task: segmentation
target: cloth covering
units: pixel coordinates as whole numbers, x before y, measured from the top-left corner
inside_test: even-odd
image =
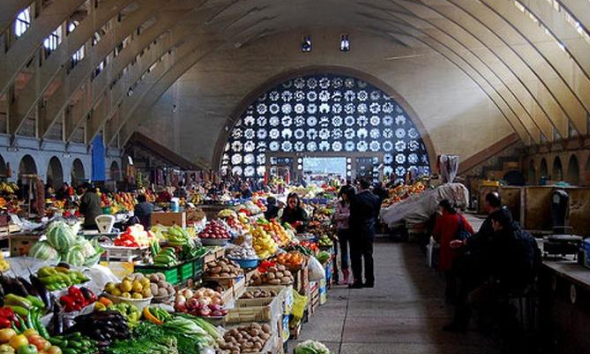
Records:
[[[438,209],[438,203],[444,199],[448,199],[453,202],[456,207],[464,209],[468,205],[469,199],[469,193],[466,187],[460,183],[449,183],[440,186],[432,190],[427,190],[420,194],[416,194],[411,196],[405,200],[401,201],[386,208],[382,208],[380,212],[380,217],[383,222],[390,227],[403,221],[412,224],[416,224],[426,222]]]

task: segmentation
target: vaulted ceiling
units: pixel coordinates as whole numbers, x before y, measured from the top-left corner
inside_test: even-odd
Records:
[[[131,136],[148,111],[173,83],[203,58],[217,51],[234,51],[280,33],[322,28],[352,29],[388,39],[403,46],[422,45],[438,53],[471,79],[498,109],[514,131],[527,144],[554,140],[588,132],[590,109],[590,0],[226,0],[3,0],[0,4],[0,42],[4,50],[0,51],[0,115],[5,115],[8,134],[21,134],[28,121],[34,121],[36,138],[49,138],[57,126],[62,140],[88,142],[101,131],[107,142],[122,146]],[[27,29],[17,37],[14,21],[25,8],[30,8],[31,19]],[[61,27],[60,42],[50,54],[43,42]],[[78,54],[84,46],[83,58]]]

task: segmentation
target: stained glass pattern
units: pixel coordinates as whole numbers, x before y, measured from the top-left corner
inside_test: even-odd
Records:
[[[429,173],[428,158],[424,144],[417,129],[405,111],[388,95],[371,84],[351,77],[331,75],[299,77],[283,82],[259,97],[249,105],[232,131],[222,159],[222,169],[247,177],[262,177],[265,172],[266,153],[279,151],[287,153],[350,152],[384,153],[385,172],[394,174],[396,179],[402,178],[409,171],[417,171],[418,174]]]

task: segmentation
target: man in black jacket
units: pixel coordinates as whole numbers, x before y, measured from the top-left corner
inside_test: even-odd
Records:
[[[359,192],[351,199],[350,214],[351,244],[351,263],[354,281],[351,288],[374,287],[373,243],[375,234],[375,222],[379,212],[379,200],[370,190],[370,183],[365,180],[361,180],[359,184]],[[365,284],[363,281],[363,258],[364,264]]]

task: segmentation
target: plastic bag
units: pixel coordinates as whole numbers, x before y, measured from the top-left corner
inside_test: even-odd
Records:
[[[309,273],[309,280],[312,281],[319,281],[325,278],[325,271],[321,263],[313,256],[311,256],[309,262],[309,267],[308,265]]]
[[[293,295],[293,309],[292,313],[294,317],[297,321],[303,318],[306,307],[307,309],[308,300],[307,296],[300,295],[297,291],[293,289],[292,291]]]

